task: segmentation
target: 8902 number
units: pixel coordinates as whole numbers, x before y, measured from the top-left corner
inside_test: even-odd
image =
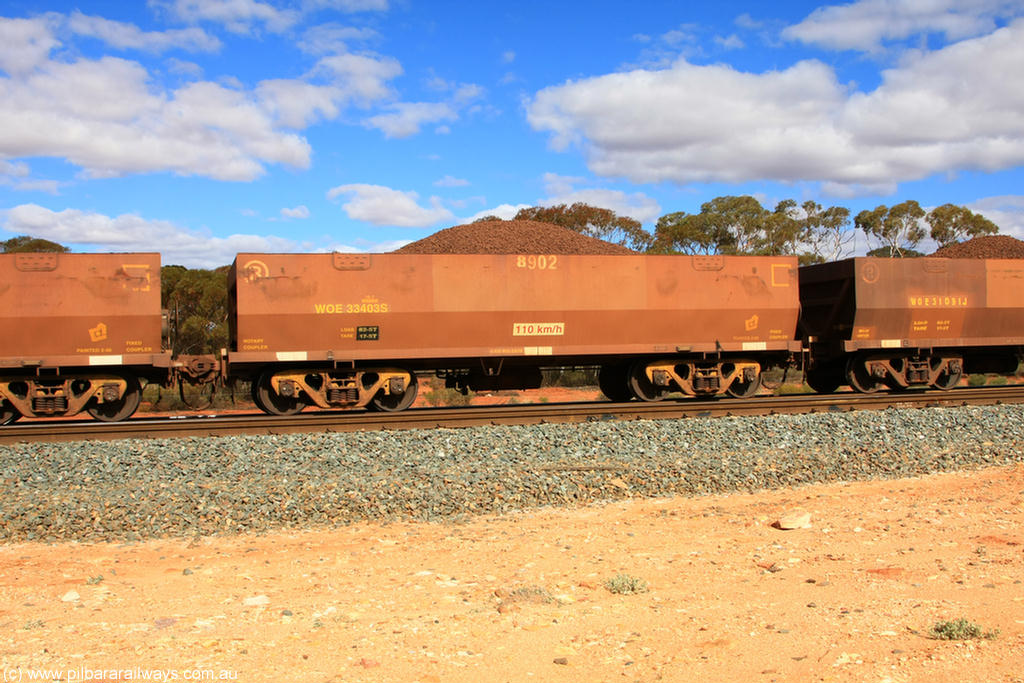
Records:
[[[520,255],[516,257],[516,266],[519,268],[524,268],[532,270],[555,270],[558,266],[558,255]]]

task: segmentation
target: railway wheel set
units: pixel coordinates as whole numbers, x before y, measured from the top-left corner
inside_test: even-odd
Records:
[[[861,258],[798,268],[796,257],[640,255],[573,233],[571,240],[590,240],[598,253],[238,254],[228,276],[230,344],[217,355],[174,356],[170,351],[160,304],[159,254],[0,254],[0,424],[30,417],[65,416],[83,412],[103,421],[125,420],[139,407],[143,383],[206,385],[240,381],[251,382],[253,402],[266,414],[291,415],[309,407],[403,411],[415,402],[419,376],[436,375],[452,388],[482,390],[537,388],[544,368],[594,366],[602,392],[612,401],[659,401],[670,395],[750,397],[758,393],[768,368],[798,368],[813,391],[830,393],[845,385],[863,393],[956,387],[966,373],[1014,372],[1024,350],[1024,310],[1019,283],[1024,281],[1024,259]]]

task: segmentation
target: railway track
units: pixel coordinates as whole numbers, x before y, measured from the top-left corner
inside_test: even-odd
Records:
[[[671,419],[739,415],[764,415],[918,407],[1007,404],[1024,402],[1024,385],[1003,387],[961,388],[950,391],[919,391],[900,393],[861,394],[849,392],[826,395],[809,394],[741,399],[673,400],[651,403],[632,402],[620,403],[600,402],[509,405],[449,408],[416,408],[397,413],[350,411],[310,412],[288,417],[275,417],[262,414],[183,416],[163,418],[137,418],[117,423],[105,423],[88,420],[25,422],[0,428],[0,444],[86,440],[222,436],[240,434],[278,434],[302,432],[340,432],[366,430],[394,430],[468,427],[472,426],[617,420]]]

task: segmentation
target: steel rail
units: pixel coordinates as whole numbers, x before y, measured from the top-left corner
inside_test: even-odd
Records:
[[[685,399],[654,402],[599,402],[525,404],[447,408],[416,408],[396,413],[353,411],[323,411],[280,417],[261,414],[184,416],[165,418],[134,418],[123,422],[106,423],[89,420],[58,420],[18,423],[0,428],[0,444],[61,441],[249,435],[267,435],[308,432],[344,432],[366,430],[397,430],[614,420],[673,419],[692,417],[787,414],[831,411],[876,410],[891,408],[1008,404],[1024,402],[1024,385],[1006,387],[960,388],[949,391],[912,391],[897,393],[860,394],[847,392],[826,395],[808,394],[756,397],[744,399]]]

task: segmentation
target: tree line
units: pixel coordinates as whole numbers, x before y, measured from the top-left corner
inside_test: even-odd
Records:
[[[853,219],[848,208],[837,206],[825,207],[811,200],[799,204],[793,199],[782,200],[770,211],[753,196],[720,196],[701,205],[700,213],[673,212],[659,218],[652,233],[643,229],[640,221],[581,203],[522,209],[515,218],[553,223],[645,253],[783,255],[796,255],[803,264],[838,260],[852,254],[856,232],[861,231],[873,246],[868,255],[893,257],[920,256],[917,248],[928,235],[941,247],[978,236],[998,233],[998,227],[985,217],[962,206],[945,204],[926,212],[917,201],[910,200],[891,206],[880,205],[874,209],[860,211]]]

